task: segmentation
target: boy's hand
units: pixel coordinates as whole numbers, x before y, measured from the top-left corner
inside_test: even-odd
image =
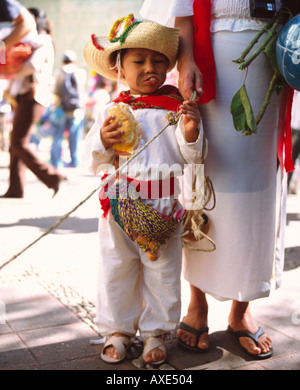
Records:
[[[124,134],[124,131],[120,130],[117,129],[122,126],[122,124],[118,122],[112,122],[110,121],[116,117],[113,116],[109,116],[104,120],[100,133],[102,143],[106,150],[114,144],[119,143],[123,143],[122,135]]]
[[[198,139],[199,131],[199,127],[201,122],[201,118],[199,108],[196,102],[194,101],[189,100],[184,102],[182,106],[180,106],[180,111],[182,114],[182,120],[184,124],[186,133],[186,141],[189,142],[194,142]]]

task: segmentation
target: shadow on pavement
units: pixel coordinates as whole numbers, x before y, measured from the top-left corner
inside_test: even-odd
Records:
[[[92,233],[97,232],[98,228],[98,218],[88,218],[84,219],[76,217],[70,217],[62,222],[53,232],[60,230],[65,230],[72,233]],[[46,230],[56,223],[62,216],[50,216],[52,217],[28,218],[21,219],[17,222],[9,224],[0,224],[0,228],[5,228],[17,226],[30,226],[37,227],[43,230]]]

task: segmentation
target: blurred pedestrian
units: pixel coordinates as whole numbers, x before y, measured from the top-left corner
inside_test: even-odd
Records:
[[[296,170],[299,169],[296,163],[297,158],[300,156],[300,92],[295,90],[294,93],[291,122],[292,138],[293,150],[292,155],[293,161],[296,167]],[[293,182],[298,173],[295,171],[290,173],[289,172],[288,183],[288,188],[290,193],[297,193],[297,189]]]
[[[4,96],[4,92],[6,89],[7,84],[8,80],[2,79],[0,79],[0,150],[6,150],[8,146],[8,142],[9,134],[11,126],[11,119],[12,111],[11,106]]]
[[[34,20],[32,16],[26,8],[21,5],[18,1],[14,0],[0,0],[0,22],[12,22],[12,29],[10,33],[5,37],[0,40],[4,43],[6,49],[10,48],[17,43],[23,38],[30,32],[36,28]]]
[[[112,86],[110,80],[106,79],[100,75],[98,75],[95,87],[95,89],[92,95],[93,102],[92,113],[92,117],[94,121],[95,119],[96,121],[97,113],[101,111],[106,104],[110,102],[111,99],[110,92],[112,90]]]
[[[4,40],[7,45],[11,46],[22,38],[22,42],[28,42],[32,49],[30,57],[24,62],[21,68],[13,76],[9,86],[9,93],[17,103],[14,109],[14,114],[10,148],[10,169],[9,188],[2,197],[24,198],[25,176],[25,171],[27,166],[47,187],[54,190],[54,196],[57,192],[61,181],[66,178],[61,174],[55,168],[41,160],[36,153],[30,147],[30,135],[36,124],[50,103],[51,94],[49,86],[52,75],[54,53],[53,46],[45,44],[44,39],[41,39],[37,32],[35,21],[28,11],[17,1],[9,0],[1,1],[1,20],[11,22],[12,28],[11,32]],[[20,27],[20,22],[23,27]]]
[[[68,129],[69,133],[69,144],[71,161],[69,166],[73,167],[77,167],[79,163],[78,152],[78,147],[79,141],[83,133],[84,126],[85,112],[86,95],[85,91],[87,78],[87,74],[85,70],[77,66],[77,54],[72,50],[67,50],[63,53],[62,60],[62,67],[54,73],[54,93],[56,97],[56,105],[61,108],[62,114],[61,120],[57,123],[51,149],[51,163],[56,167],[62,165],[62,144],[65,130]]]

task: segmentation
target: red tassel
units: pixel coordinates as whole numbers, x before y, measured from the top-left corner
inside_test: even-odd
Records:
[[[98,42],[95,34],[92,34],[91,37],[92,42],[95,47],[99,50],[104,50],[104,49]]]

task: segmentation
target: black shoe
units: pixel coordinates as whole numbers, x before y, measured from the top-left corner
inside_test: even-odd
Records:
[[[16,194],[12,194],[7,192],[7,193],[4,194],[0,196],[0,198],[24,198],[24,195]]]
[[[62,176],[57,184],[53,189],[54,192],[53,193],[52,199],[54,198],[59,190],[61,182],[63,181],[67,181],[67,177],[66,176]]]

